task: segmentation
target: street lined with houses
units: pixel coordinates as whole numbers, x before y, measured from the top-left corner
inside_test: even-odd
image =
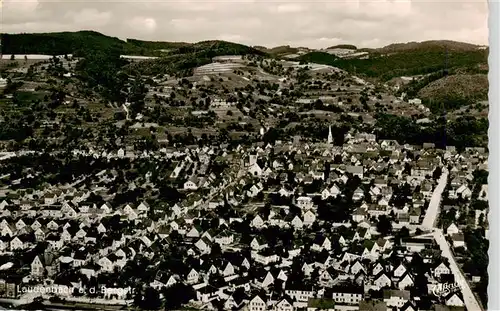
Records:
[[[420,235],[423,237],[432,236],[441,249],[443,256],[449,260],[451,270],[456,282],[460,288],[463,295],[465,305],[468,310],[484,310],[477,301],[477,297],[473,294],[470,288],[469,282],[464,278],[463,273],[458,266],[448,243],[442,229],[435,227],[437,218],[439,215],[440,206],[444,189],[445,189],[448,179],[448,170],[445,168],[432,195],[429,206],[426,212],[423,222],[419,227],[424,231],[432,230],[432,234],[428,234]]]

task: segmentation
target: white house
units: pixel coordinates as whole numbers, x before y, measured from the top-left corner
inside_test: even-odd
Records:
[[[434,276],[437,278],[444,274],[450,274],[451,272],[450,268],[443,262],[441,262],[434,270]]]
[[[272,275],[271,272],[267,272],[266,276],[264,278],[260,284],[260,285],[262,288],[266,288],[270,285],[274,283],[275,279]]]
[[[373,268],[372,271],[372,275],[375,276],[379,274],[381,272],[385,270],[383,265],[379,262],[377,262]]]
[[[392,283],[390,278],[384,273],[382,271],[382,273],[375,277],[373,284],[377,289],[381,289],[385,287],[390,287]]]
[[[413,277],[410,274],[406,273],[405,275],[401,277],[398,283],[398,288],[401,290],[403,290],[414,285]]]
[[[446,229],[447,236],[448,235],[450,236],[454,234],[458,234],[460,231],[457,226],[453,223]]]
[[[384,301],[388,307],[395,307],[399,309],[401,309],[410,299],[410,292],[406,290],[384,290],[383,293]]]
[[[319,243],[314,243],[312,247],[312,249],[319,251],[325,250],[330,251],[331,249],[331,241],[326,237],[318,241],[317,242]]]
[[[252,223],[251,223],[253,227],[258,228],[258,229],[263,227],[265,222],[264,221],[259,215],[256,215],[252,221]]]
[[[401,264],[394,270],[393,275],[394,273],[394,277],[399,278],[401,277],[408,271],[405,265]]]
[[[202,232],[201,228],[196,226],[194,226],[186,233],[186,237],[195,238],[201,237],[200,236]]]
[[[11,240],[10,245],[10,250],[13,251],[20,249],[22,249],[26,248],[26,246],[23,242],[22,240],[17,237],[15,237]]]
[[[306,226],[311,226],[316,220],[316,216],[311,210],[307,210],[309,211],[305,212],[303,216],[304,218],[303,224]]]
[[[447,306],[458,307],[463,307],[464,305],[464,303],[461,297],[456,293],[452,293],[445,298],[446,304]]]
[[[461,195],[462,198],[470,198],[472,194],[472,191],[467,186],[463,185],[456,190],[457,195]]]
[[[340,286],[339,287],[333,290],[332,297],[333,300],[338,303],[343,304],[358,305],[361,300],[363,299],[363,295],[362,290],[358,291],[354,290],[349,290],[347,286],[347,289]]]
[[[284,298],[276,304],[274,310],[277,311],[293,311],[295,310],[291,302],[290,302],[285,298]]]
[[[298,198],[297,199],[297,204],[300,208],[305,210],[313,208],[313,204],[312,198],[303,196],[302,196]]]
[[[261,176],[263,172],[262,168],[256,163],[255,163],[249,167],[248,172],[253,176]]]
[[[296,229],[302,229],[304,224],[303,225],[303,221],[300,218],[300,217],[296,215],[292,220],[291,222],[292,226]]]
[[[248,310],[251,311],[266,311],[267,309],[267,305],[265,301],[259,296],[256,296],[249,302],[248,306]]]
[[[420,105],[422,103],[421,99],[415,98],[413,99],[409,99],[408,102],[409,104]]]
[[[234,241],[234,235],[228,232],[222,232],[214,238],[215,243],[217,243],[221,245],[229,245],[233,243]]]
[[[286,294],[292,298],[300,302],[306,302],[310,299],[315,297],[315,291],[311,289],[303,288],[295,288],[293,289],[287,289],[285,290],[285,294]]]
[[[323,200],[324,200],[328,199],[331,195],[330,191],[326,188],[321,192],[322,201]]]
[[[230,276],[235,274],[235,270],[233,265],[229,262],[228,263],[222,273],[223,276],[225,277]]]
[[[184,190],[197,190],[198,188],[198,181],[196,177],[191,177],[190,179],[185,182],[183,186],[184,188]]]
[[[195,244],[196,247],[203,253],[209,253],[211,249],[211,242],[206,238],[200,238]]]
[[[266,240],[262,239],[259,235],[252,240],[250,244],[251,248],[258,251],[259,250],[265,249],[268,245],[265,241]]]
[[[199,274],[195,269],[191,269],[191,270],[187,276],[186,278],[186,282],[189,284],[194,284],[198,283],[200,275]]]
[[[102,258],[98,260],[98,264],[101,268],[102,271],[107,272],[113,272],[113,267],[114,269],[113,263],[106,257],[102,257]]]
[[[341,192],[338,186],[334,184],[330,189],[329,191],[331,195],[331,196],[336,197],[341,193]]]
[[[36,278],[43,277],[45,270],[45,269],[39,256],[36,256],[32,263],[31,264],[31,275]]]

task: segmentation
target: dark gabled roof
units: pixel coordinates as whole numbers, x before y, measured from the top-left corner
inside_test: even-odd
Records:
[[[362,294],[364,291],[363,287],[357,285],[357,284],[349,282],[344,282],[340,284],[332,287],[332,292],[339,293],[351,293]]]
[[[408,300],[400,309],[400,311],[406,311],[410,309],[410,308],[414,310],[416,309],[416,307],[411,300]]]
[[[441,265],[442,264],[443,264],[448,268],[449,268],[449,264],[445,263],[445,261],[441,260],[437,260],[432,264],[432,268],[435,269]]]
[[[451,292],[443,298],[446,300],[450,299],[451,298],[455,295],[457,295],[463,302],[464,300],[462,293],[458,291],[455,291]]]
[[[314,241],[315,244],[322,245],[324,242],[326,238],[326,237],[322,235],[324,234],[319,233],[317,234],[316,235]]]
[[[235,284],[233,285],[238,286],[246,284],[250,282],[252,280],[247,276],[245,277],[240,277],[232,280],[228,283]]]
[[[54,241],[58,241],[60,240],[60,236],[59,236],[55,234],[50,234],[46,236],[45,239],[45,240]]]

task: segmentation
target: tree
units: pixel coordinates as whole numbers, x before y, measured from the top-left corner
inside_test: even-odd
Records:
[[[409,229],[406,227],[404,227],[400,229],[399,234],[400,237],[403,238],[409,237],[410,235]]]
[[[181,283],[177,283],[172,286],[164,289],[163,294],[165,301],[165,308],[168,310],[173,310],[180,307],[184,304],[188,302],[192,299],[196,297],[194,290],[192,287]]]
[[[212,258],[220,258],[221,254],[222,256],[222,251],[220,245],[218,243],[214,243],[211,248],[211,252],[210,254]]]
[[[148,310],[156,310],[160,308],[161,304],[161,302],[159,294],[157,290],[151,287],[147,287],[145,291],[144,296],[140,304],[141,308]]]
[[[77,63],[76,70],[89,87],[93,88],[104,96],[107,101],[116,102],[122,103],[124,100],[124,92],[127,80],[125,79],[124,75],[120,73],[120,70],[126,62],[120,58],[121,51],[116,49],[110,48],[111,49],[95,51],[97,50],[85,51],[82,59]]]
[[[440,177],[442,173],[442,170],[440,166],[437,166],[433,173],[433,178],[434,180],[438,180]]]
[[[377,230],[381,235],[385,235],[385,236],[389,235],[392,231],[392,223],[390,219],[385,215],[380,215],[378,219],[377,226]]]
[[[341,164],[342,162],[342,156],[338,154],[336,154],[334,158],[334,164]]]
[[[143,109],[145,104],[144,101],[147,91],[147,89],[144,83],[141,79],[140,77],[137,77],[134,82],[131,88],[130,94],[129,95],[129,99],[131,103],[130,108],[133,114],[135,114],[140,113]]]

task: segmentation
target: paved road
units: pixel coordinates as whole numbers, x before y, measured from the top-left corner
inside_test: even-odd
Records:
[[[468,283],[457,264],[443,233],[442,229],[435,229],[433,233],[435,241],[438,243],[442,252],[442,256],[448,258],[450,264],[450,268],[452,272],[455,277],[455,282],[460,286],[461,290],[467,310],[474,311],[478,310],[482,310],[473,293],[470,288]]]
[[[448,171],[445,167],[436,187],[433,192],[432,196],[423,221],[421,225],[422,229],[426,229],[428,230],[434,227],[437,217],[439,213],[439,207],[441,202],[442,194],[446,186],[448,177]]]
[[[442,252],[442,256],[448,258],[450,264],[450,268],[455,278],[456,283],[460,286],[466,308],[471,311],[477,311],[482,310],[479,304],[461,270],[456,262],[450,247],[443,234],[443,230],[435,227],[437,218],[439,214],[441,200],[442,198],[442,194],[447,183],[448,175],[448,171],[445,167],[431,198],[430,203],[423,221],[419,228],[424,231],[432,230],[432,236],[439,246]]]

